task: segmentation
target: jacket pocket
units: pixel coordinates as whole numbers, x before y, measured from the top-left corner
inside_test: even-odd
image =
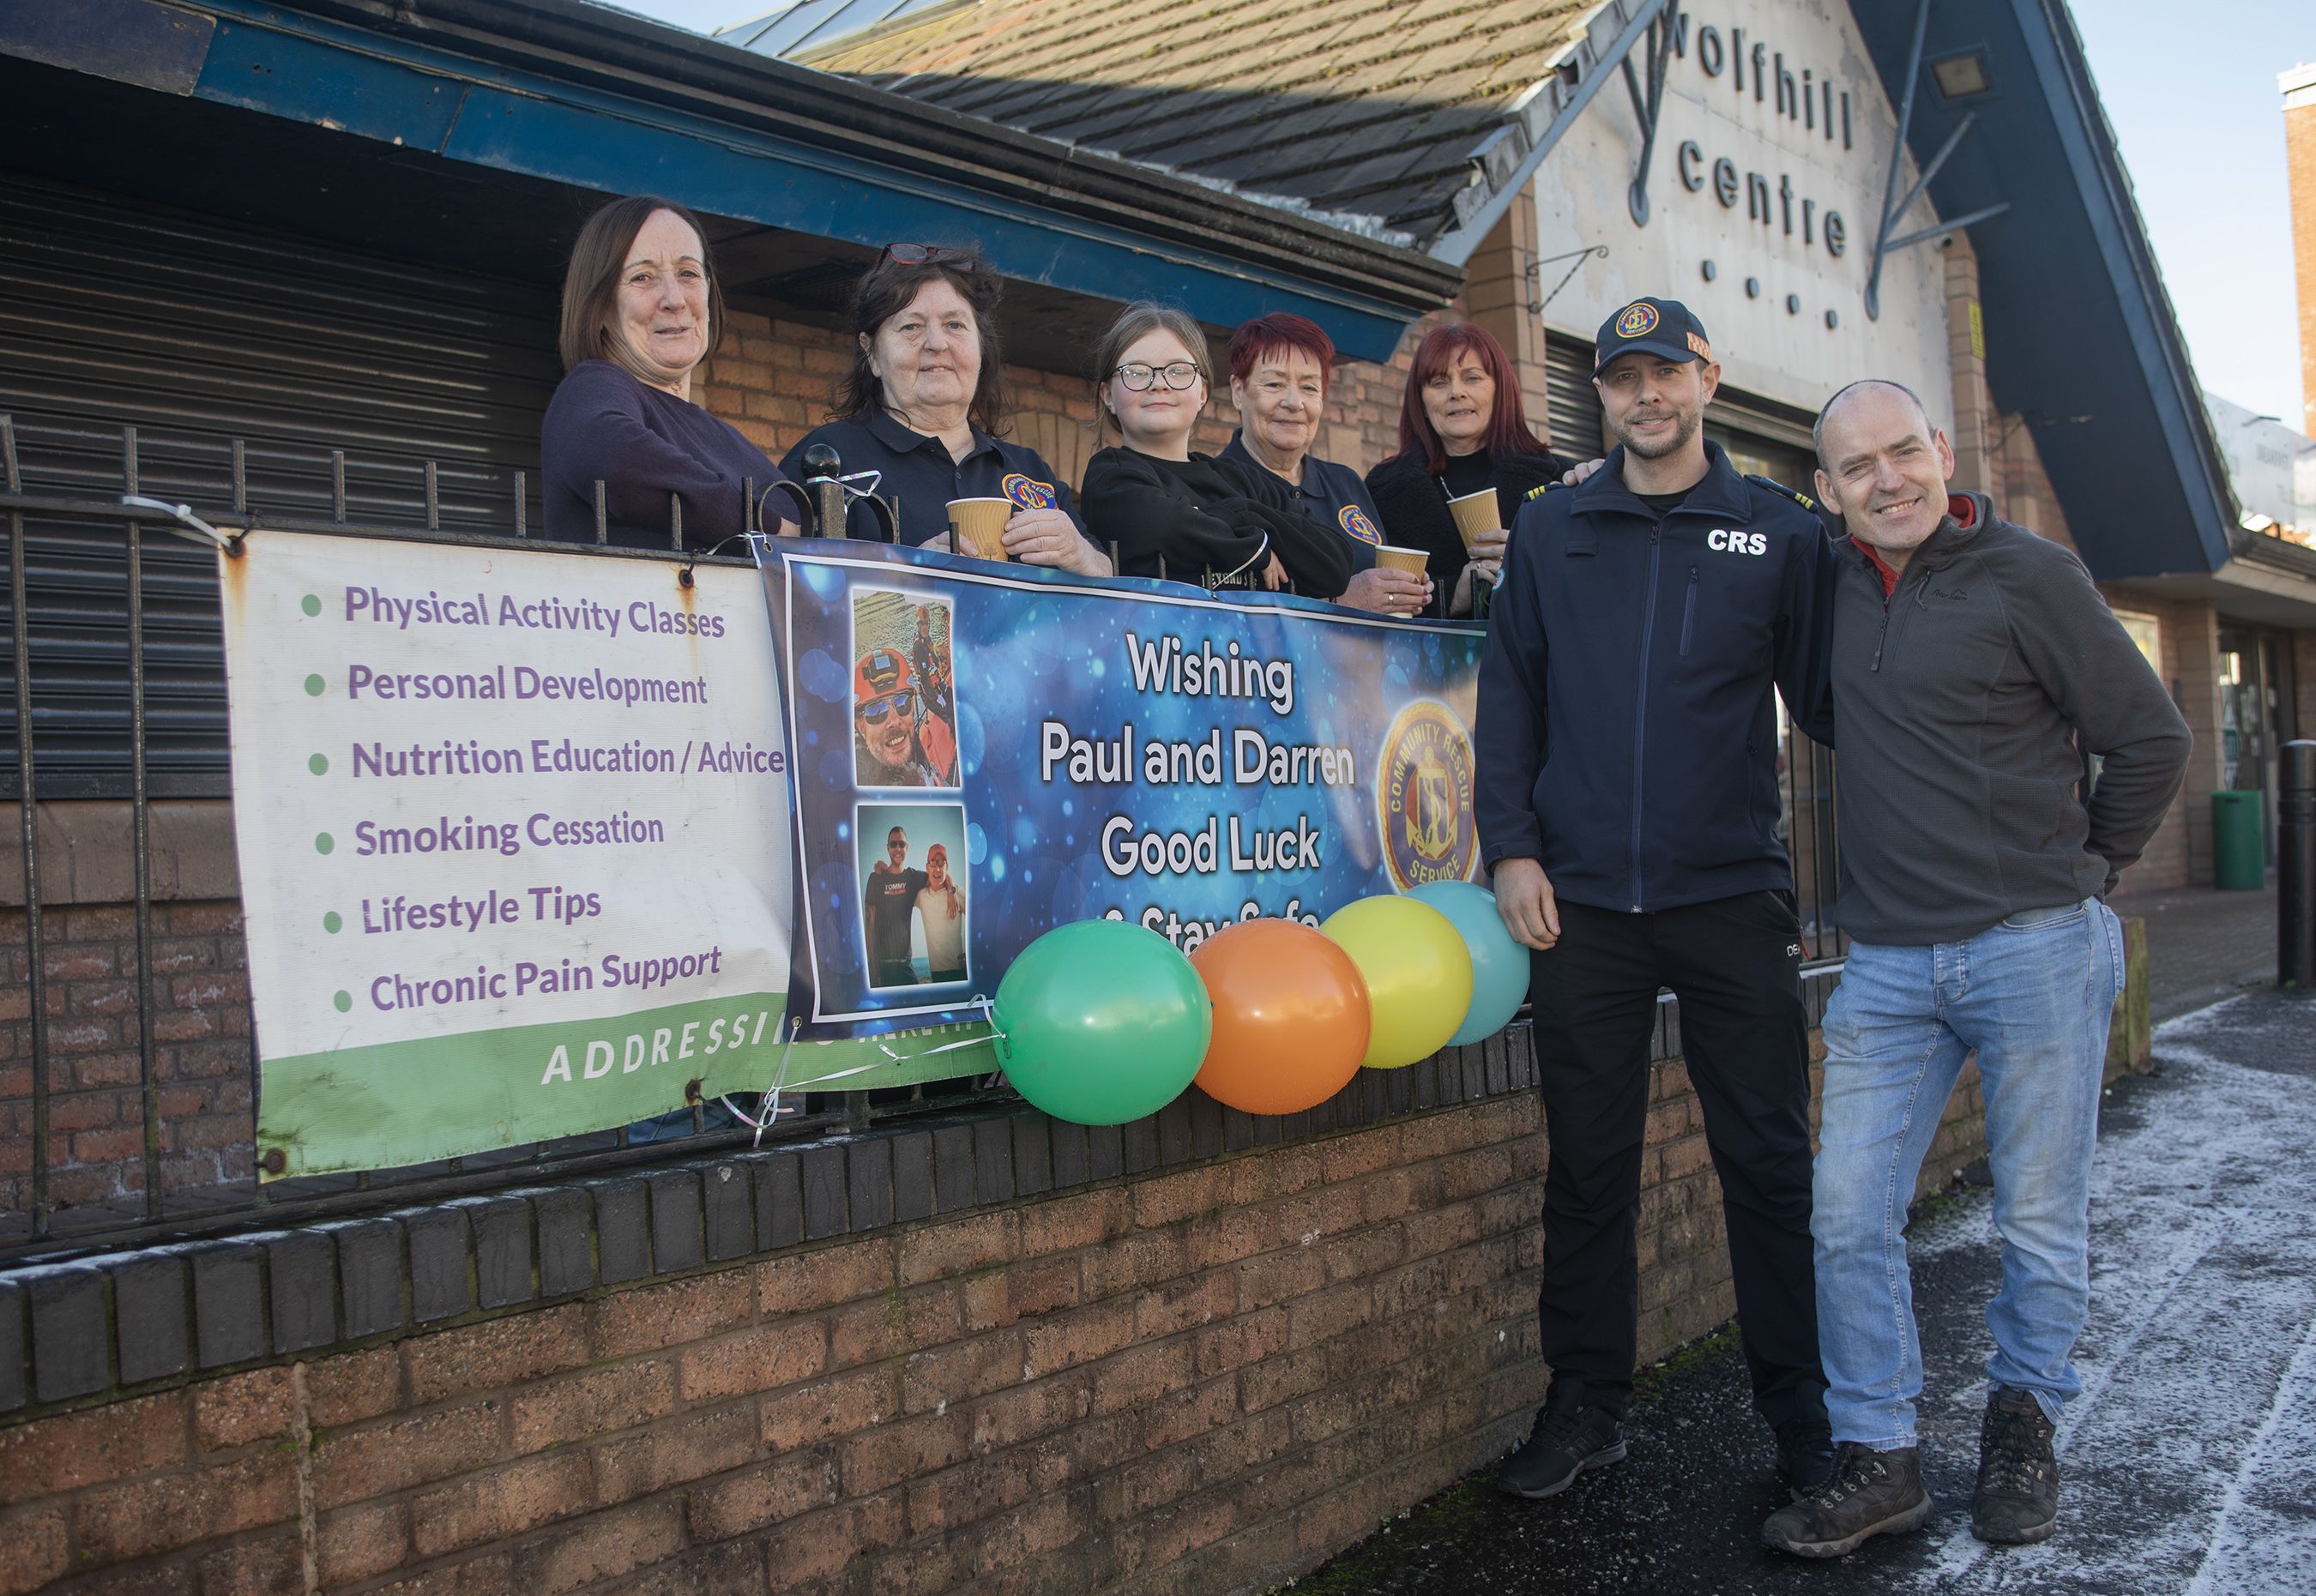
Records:
[[[1679,637],[1679,656],[1688,658],[1691,652],[1699,591],[1699,568],[1694,565],[1689,568],[1684,607],[1683,619]]]

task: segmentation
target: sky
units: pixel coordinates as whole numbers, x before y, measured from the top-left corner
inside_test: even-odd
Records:
[[[2296,63],[2316,60],[2316,4],[2297,0],[2073,0],[2072,12],[2202,386],[2248,407],[2298,426],[2301,412],[2296,307],[2281,103],[2276,75]],[[773,8],[750,0],[620,0],[625,8],[705,32]]]

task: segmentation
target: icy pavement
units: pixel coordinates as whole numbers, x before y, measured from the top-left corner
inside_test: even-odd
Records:
[[[2104,1127],[2093,1182],[2093,1284],[2090,1318],[2075,1356],[2086,1387],[2057,1437],[2064,1483],[2060,1537],[2038,1547],[1994,1550],[1969,1536],[1966,1509],[1982,1389],[1976,1368],[1987,1347],[1979,1297],[1940,1303],[1939,1327],[1925,1326],[1929,1393],[1922,1417],[1943,1511],[1929,1532],[1936,1552],[1912,1579],[1885,1588],[1960,1592],[2034,1591],[2302,1596],[2316,1592],[2316,1002],[2267,994],[2243,996],[2164,1024],[2154,1038],[2160,1078],[2127,1095]],[[1991,1254],[1998,1243],[1984,1200],[1944,1210],[1911,1241],[1920,1264],[1955,1249]]]
[[[1920,1414],[1926,1476],[1939,1509],[1924,1532],[1877,1540],[1835,1565],[1807,1565],[1759,1548],[1759,1519],[1778,1503],[1766,1431],[1749,1414],[1741,1359],[1727,1335],[1656,1380],[1634,1414],[1632,1459],[1543,1503],[1509,1502],[1476,1476],[1297,1584],[1300,1593],[1488,1592],[1511,1596],[1783,1592],[2085,1593],[2089,1596],[2308,1596],[2316,1592],[2316,996],[2265,989],[2169,1021],[2155,1033],[2156,1075],[2120,1082],[2107,1099],[2093,1184],[2091,1316],[2075,1357],[2087,1386],[2059,1433],[2063,1483],[2059,1536],[2040,1547],[1988,1548],[1966,1525],[1989,1341],[1982,1314],[1999,1277],[1999,1248],[1983,1190],[1937,1206],[1910,1237],[1928,1377]]]

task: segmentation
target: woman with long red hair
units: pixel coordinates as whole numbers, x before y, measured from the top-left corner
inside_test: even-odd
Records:
[[[1448,615],[1471,614],[1475,583],[1492,583],[1500,568],[1511,519],[1532,490],[1561,480],[1568,468],[1529,428],[1510,360],[1496,339],[1474,323],[1449,323],[1432,329],[1418,346],[1401,408],[1399,452],[1374,467],[1366,479],[1391,543],[1429,552],[1431,576]],[[1448,507],[1448,500],[1490,489],[1497,494],[1498,523],[1465,545]]]

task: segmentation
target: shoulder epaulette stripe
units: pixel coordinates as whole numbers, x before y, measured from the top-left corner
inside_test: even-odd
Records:
[[[1819,507],[1817,501],[1810,496],[1761,474],[1748,474],[1744,480],[1775,492],[1792,501],[1804,509],[1815,512]]]

